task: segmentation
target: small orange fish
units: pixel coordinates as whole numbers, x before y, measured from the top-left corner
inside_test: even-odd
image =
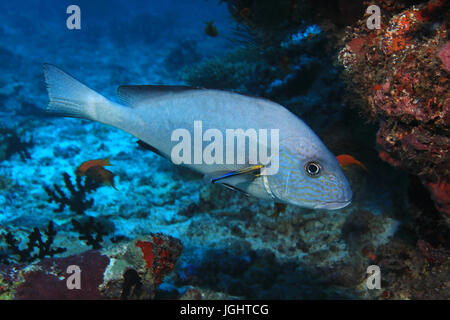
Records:
[[[95,166],[92,166],[88,169],[86,170],[85,175],[93,180],[104,184],[113,187],[116,191],[117,189],[114,184],[114,174],[110,171],[106,169],[99,165]]]
[[[111,166],[109,159],[99,159],[95,160],[91,160],[84,162],[76,169],[75,174],[78,176],[82,176],[86,175],[86,171],[90,168],[96,166],[102,166],[100,167],[107,166]]]
[[[345,168],[352,165],[356,165],[362,168],[366,171],[368,171],[367,167],[362,163],[354,158],[353,156],[345,154],[341,154],[336,157],[339,164],[342,168]]]

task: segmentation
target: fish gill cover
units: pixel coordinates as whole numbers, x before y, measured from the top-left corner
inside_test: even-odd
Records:
[[[358,1],[258,0],[75,1],[81,13],[78,30],[72,1],[42,1],[0,2],[0,280],[0,299],[332,299],[449,299],[448,285],[449,263],[449,76],[448,1]],[[207,183],[198,172],[171,163],[166,154],[143,138],[97,122],[57,117],[44,111],[49,102],[41,64],[56,65],[117,104],[116,91],[120,85],[173,85],[225,90],[268,99],[279,104],[304,121],[333,154],[353,192],[352,204],[337,210],[314,209],[245,195],[229,179],[261,179],[261,166],[224,171],[208,179],[225,183]],[[68,290],[66,280],[78,268],[88,277],[79,290]],[[381,289],[370,289],[368,266],[377,264],[381,271]],[[374,12],[365,13],[370,4],[380,9],[380,28],[371,28],[367,22]],[[312,161],[299,168],[311,175],[322,173],[323,164]],[[219,113],[224,123],[238,111],[225,109]],[[243,109],[241,118],[256,119],[259,114]],[[190,119],[190,109],[172,117]],[[56,104],[73,107],[69,100],[56,100]],[[272,182],[269,178],[260,188],[265,193]],[[94,170],[76,171],[87,162]],[[155,94],[166,98],[169,91],[160,89]],[[186,88],[179,88],[169,93],[186,92]],[[110,166],[101,161],[95,159],[111,159]]]

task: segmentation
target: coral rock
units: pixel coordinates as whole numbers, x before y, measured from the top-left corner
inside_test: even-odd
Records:
[[[348,29],[345,39],[345,47],[339,52],[339,60],[345,68],[345,75],[353,88],[348,100],[351,104],[357,103],[367,117],[381,124],[377,136],[377,143],[380,158],[394,166],[402,168],[419,177],[430,192],[437,209],[444,213],[448,213],[448,188],[436,187],[436,184],[447,186],[450,180],[449,130],[450,118],[450,82],[447,74],[449,65],[448,18],[445,14],[446,1],[433,0],[426,3],[408,8],[396,7],[390,2],[380,2],[383,7],[382,28],[378,30],[369,30],[365,25],[365,19],[360,20],[357,26]]]
[[[444,69],[448,72],[450,72],[450,42],[447,42],[438,53],[437,56],[442,62],[443,66]]]
[[[14,299],[103,299],[98,287],[103,282],[103,274],[110,258],[97,251],[88,251],[78,255],[62,258],[49,258],[43,259],[37,264],[26,267],[23,265],[16,265],[0,266],[0,278],[7,284],[5,290],[7,297]],[[67,273],[67,268],[72,265],[78,266],[81,271],[80,289],[68,289],[67,282],[68,278],[71,274]]]
[[[35,264],[26,266],[22,264],[0,265],[0,299],[150,299],[154,298],[156,289],[166,275],[172,271],[181,253],[182,246],[180,241],[169,236],[157,233],[103,250],[90,250],[78,255],[61,258],[46,258]],[[73,273],[68,272],[68,266],[78,266],[80,273],[80,288],[68,289],[68,283]]]
[[[152,234],[148,237],[142,238],[114,247],[108,254],[111,258],[111,262],[108,266],[105,273],[105,281],[101,286],[101,290],[104,295],[109,298],[134,299],[150,299],[154,298],[156,289],[166,275],[172,271],[181,253],[182,245],[179,240],[169,236],[158,233]]]
[[[430,192],[438,210],[445,213],[446,214],[450,217],[450,184],[445,182],[437,183],[430,182],[426,184],[426,185]]]

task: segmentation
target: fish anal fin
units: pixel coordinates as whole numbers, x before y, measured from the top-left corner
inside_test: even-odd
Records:
[[[228,188],[232,190],[237,191],[244,194],[245,196],[249,197],[250,195],[246,192],[238,188],[233,186],[226,183],[223,183],[221,184]]]

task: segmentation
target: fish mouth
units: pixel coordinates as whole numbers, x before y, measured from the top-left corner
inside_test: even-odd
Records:
[[[321,209],[334,210],[341,209],[350,205],[352,201],[350,200],[343,200],[341,201],[320,202],[318,203],[313,207],[316,209]]]
[[[316,208],[331,210],[335,210],[344,208],[348,206],[352,203],[353,194],[349,184],[347,183],[344,188],[342,197],[340,197],[331,201],[319,201],[315,207]]]

